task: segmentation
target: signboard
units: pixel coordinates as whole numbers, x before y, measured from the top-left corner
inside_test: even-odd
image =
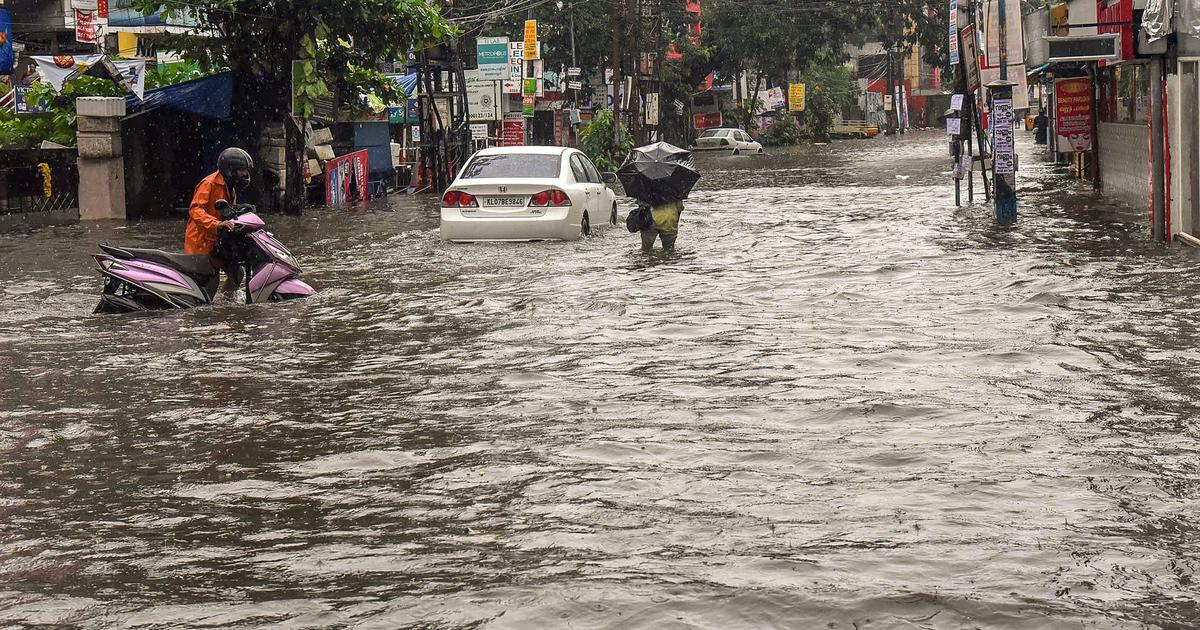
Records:
[[[958,32],[958,0],[950,0],[949,27],[948,40],[949,38],[949,59],[951,65],[956,65],[960,63]]]
[[[581,68],[577,67],[568,67],[567,70],[567,75],[570,77],[576,77],[581,76],[582,72]]]
[[[37,102],[30,102],[29,95],[33,87],[21,86],[14,87],[14,106],[16,114],[43,113],[49,112],[49,103],[48,99],[44,98]]]
[[[645,124],[649,126],[656,126],[660,124],[660,93],[648,93],[645,97]]]
[[[509,39],[505,37],[481,37],[476,40],[479,78],[491,81],[507,79],[510,75],[509,66]]]
[[[465,80],[466,101],[469,121],[475,122],[500,120],[500,97],[499,86],[495,81],[483,79],[481,70],[468,70],[464,72]]]
[[[961,118],[955,117],[948,117],[946,120],[946,128],[948,136],[957,136],[961,134]]]
[[[528,61],[532,61],[540,58],[538,47],[538,32],[536,20],[526,20],[524,30],[524,60]]]
[[[521,81],[508,79],[501,82],[502,94],[521,94]]]
[[[470,127],[471,134],[474,141],[487,141],[489,130],[488,125],[483,123],[478,123],[476,124],[471,124]]]
[[[1122,48],[1119,33],[1062,37],[1045,37],[1048,50],[1048,62],[1090,61],[1104,60],[1113,61],[1120,60]]]
[[[967,82],[967,92],[973,94],[977,92],[980,86],[979,60],[978,43],[975,24],[969,24],[961,31],[962,47],[962,62],[965,67],[965,74]]]
[[[964,94],[953,94],[951,101],[951,109],[957,111],[961,111],[964,103]]]
[[[524,145],[524,119],[521,113],[509,113],[505,115],[503,122],[501,144],[506,147]]]
[[[893,96],[886,94],[883,97],[884,111],[892,111],[893,107]]]
[[[88,43],[93,44],[97,42],[97,26],[95,16],[95,12],[74,9],[76,41],[80,43]]]
[[[767,92],[766,108],[770,110],[778,110],[783,109],[786,105],[786,101],[783,88],[781,87],[770,88]]]
[[[801,83],[797,84],[790,84],[788,92],[788,107],[790,111],[801,112],[805,110],[806,103],[805,92],[805,84]]]
[[[994,160],[994,172],[999,175],[1011,175],[1015,173],[1015,155],[1013,121],[1013,100],[996,98],[993,102],[991,112],[991,125],[993,138]]]
[[[519,83],[524,77],[524,61],[523,56],[524,46],[524,42],[512,42],[508,45],[509,53],[508,65],[509,69],[508,79]]]
[[[522,92],[521,93],[526,96],[537,94],[538,82],[537,78],[528,78],[523,80]]]
[[[693,117],[693,127],[698,130],[702,130],[721,127],[722,121],[722,117],[719,111],[712,113],[695,114]]]
[[[365,149],[334,158],[325,164],[325,171],[326,205],[336,207],[367,200],[369,195],[367,182],[368,164],[368,153]]]
[[[1090,151],[1092,147],[1092,88],[1090,78],[1078,78],[1056,79],[1054,84],[1056,103],[1056,150],[1061,153],[1080,152]]]
[[[530,118],[534,117],[536,109],[536,96],[529,94],[527,94],[522,97],[522,116]]]
[[[568,88],[572,90],[581,90],[583,86],[582,81],[568,81]]]

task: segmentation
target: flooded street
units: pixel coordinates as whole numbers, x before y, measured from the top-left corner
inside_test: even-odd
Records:
[[[391,197],[367,212],[315,210],[302,217],[267,216],[271,229],[301,260],[318,297],[302,302],[247,306],[235,304],[144,316],[91,316],[101,285],[89,256],[98,242],[179,249],[184,221],[71,226],[0,237],[0,627],[161,628],[1191,628],[1200,620],[1200,427],[1197,423],[1200,252],[1153,245],[1142,213],[1109,205],[1036,158],[1023,132],[1021,220],[1014,228],[997,228],[987,205],[955,209],[943,132],[788,149],[766,157],[700,157],[703,179],[682,218],[678,253],[644,255],[623,225],[577,243],[451,245],[440,241],[434,198]]]

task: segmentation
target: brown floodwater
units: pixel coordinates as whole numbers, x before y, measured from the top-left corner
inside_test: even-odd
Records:
[[[954,208],[944,134],[932,132],[778,151],[763,157],[700,156],[704,180],[687,205],[677,253],[644,255],[622,226],[576,243],[454,245],[440,242],[433,198],[391,197],[362,210],[314,210],[301,217],[268,216],[271,229],[298,255],[319,295],[306,301],[124,316],[92,316],[101,284],[89,258],[98,241],[174,249],[182,244],[182,220],[78,225],[0,236],[0,627],[159,628],[1190,628],[1200,619],[1195,573],[1200,566],[1200,425],[1197,421],[1200,254],[1151,244],[1144,213],[1108,203],[1035,158],[1024,134],[1020,222],[997,228],[985,204]]]

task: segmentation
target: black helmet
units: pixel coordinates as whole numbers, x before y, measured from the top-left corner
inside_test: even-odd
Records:
[[[254,166],[253,158],[244,150],[236,147],[231,147],[226,149],[219,155],[217,163],[218,171],[227,182],[232,184],[236,178],[235,175],[236,170],[244,168],[248,170],[252,170]]]

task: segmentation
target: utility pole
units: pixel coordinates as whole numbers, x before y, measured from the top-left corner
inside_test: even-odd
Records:
[[[1152,231],[1154,240],[1161,242],[1168,242],[1170,238],[1167,222],[1166,202],[1164,118],[1163,105],[1163,56],[1153,56],[1150,62],[1150,79],[1149,83],[1151,118],[1152,215],[1153,220]]]
[[[894,77],[893,73],[894,69],[892,48],[890,43],[886,50],[886,85],[887,93],[884,99],[885,103],[885,114],[887,116],[888,130],[888,135],[896,135],[896,104],[894,96],[895,92],[894,85]],[[891,100],[891,108],[886,107],[888,100]]]
[[[612,95],[613,99],[612,108],[614,146],[620,146],[621,110],[621,86],[623,78],[621,71],[622,46],[625,6],[626,0],[612,0],[614,4],[612,34]]]
[[[1000,80],[987,86],[992,100],[990,123],[993,131],[993,180],[995,188],[995,211],[996,221],[1004,226],[1017,220],[1016,170],[1015,141],[1013,127],[1013,88],[1016,84],[1008,80],[1007,27],[1007,13],[1006,0],[998,0],[998,19]]]

